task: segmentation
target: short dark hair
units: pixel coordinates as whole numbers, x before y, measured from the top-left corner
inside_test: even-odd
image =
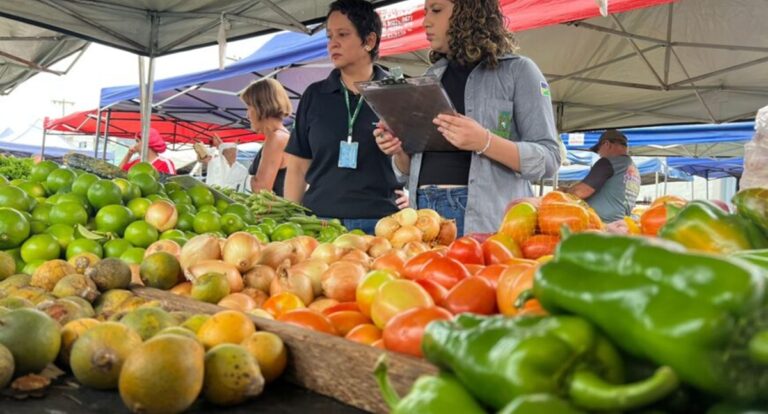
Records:
[[[373,49],[368,53],[373,61],[379,57],[379,49],[382,32],[382,22],[380,16],[376,13],[372,4],[367,1],[361,0],[337,0],[329,5],[329,10],[326,16],[326,21],[332,12],[339,12],[346,16],[352,23],[364,45],[367,37],[373,32],[376,36],[376,40]]]

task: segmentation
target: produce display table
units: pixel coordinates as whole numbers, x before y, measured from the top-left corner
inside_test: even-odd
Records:
[[[101,391],[82,386],[74,387],[67,384],[76,384],[74,377],[68,376],[58,380],[46,391],[46,396],[42,398],[28,398],[24,400],[18,400],[7,397],[0,397],[0,413],[27,414],[51,413],[60,414],[84,414],[125,413],[129,412],[121,400],[119,393],[114,390]],[[258,397],[237,406],[228,408],[214,406],[200,399],[186,412],[191,414],[220,412],[233,414],[258,413],[267,414],[290,413],[310,413],[358,414],[366,412],[284,381],[279,381],[267,385],[264,393]]]

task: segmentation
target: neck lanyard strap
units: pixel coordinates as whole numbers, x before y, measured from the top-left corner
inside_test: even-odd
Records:
[[[364,99],[361,95],[353,114],[351,111],[350,106],[349,93],[342,80],[341,85],[344,92],[345,102],[347,110],[348,130],[347,142],[350,143],[352,142],[353,127],[361,109]]]

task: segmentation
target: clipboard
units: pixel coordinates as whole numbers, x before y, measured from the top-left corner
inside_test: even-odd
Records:
[[[461,151],[444,138],[433,123],[433,119],[439,114],[455,114],[456,111],[441,83],[439,78],[431,76],[404,78],[395,67],[394,76],[379,81],[357,82],[356,85],[368,104],[380,120],[384,121],[392,132],[401,140],[404,151],[409,154],[427,151]]]

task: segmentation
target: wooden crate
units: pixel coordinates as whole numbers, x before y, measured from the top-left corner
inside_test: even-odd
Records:
[[[382,350],[377,348],[356,343],[345,339],[258,317],[250,316],[259,330],[271,332],[281,337],[289,351],[289,361],[285,376],[290,381],[320,394],[328,396],[350,405],[369,411],[385,414],[390,411],[382,399],[377,385],[372,374],[375,363],[381,354],[387,353],[390,379],[400,394],[405,395],[420,375],[437,373],[437,368],[424,360]],[[171,311],[183,311],[209,314],[224,310],[224,308],[173,294],[166,291],[143,287],[133,287],[133,292],[140,297],[159,301],[164,308]]]

